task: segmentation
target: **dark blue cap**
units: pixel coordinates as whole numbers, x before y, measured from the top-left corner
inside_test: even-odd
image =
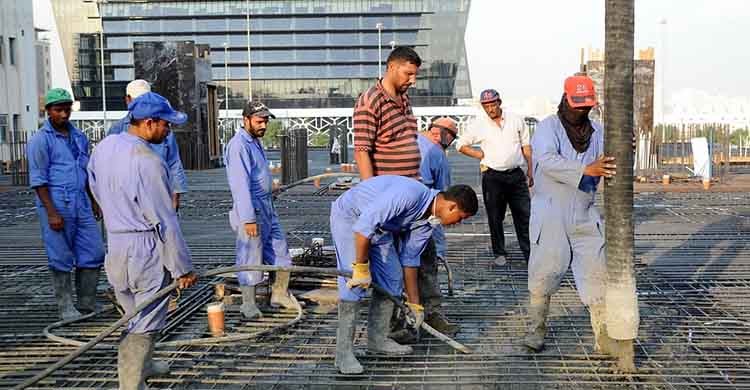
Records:
[[[128,110],[133,119],[161,119],[176,125],[184,124],[187,120],[187,114],[174,110],[167,99],[156,93],[152,92],[148,92],[134,99],[128,106]]]
[[[494,89],[487,89],[483,91],[482,91],[480,95],[480,103],[487,103],[496,101],[500,100],[500,96],[498,92]]]

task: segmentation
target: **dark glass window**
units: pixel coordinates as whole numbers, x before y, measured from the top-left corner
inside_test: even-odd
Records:
[[[326,45],[326,34],[322,33],[315,33],[301,34],[297,33],[299,34],[295,34],[296,44],[300,46],[322,46]]]
[[[360,58],[359,49],[330,49],[329,52],[331,61],[358,61]]]
[[[326,23],[326,17],[301,17],[295,19],[295,29],[300,30],[323,30],[327,28]]]
[[[113,49],[125,49],[130,48],[130,38],[126,36],[122,37],[109,37],[105,36],[106,42],[106,48]]]
[[[329,27],[332,29],[355,29],[359,27],[359,18],[355,17],[347,17],[329,16]]]
[[[262,36],[262,46],[287,46],[292,44],[293,34],[267,34]]]
[[[319,61],[321,62],[326,60],[326,54],[325,50],[297,50],[296,52],[298,61]]]
[[[329,33],[330,45],[357,45],[359,40],[357,34],[345,33]]]
[[[112,65],[121,65],[132,64],[133,62],[133,53],[128,53],[112,52],[114,53],[110,53],[111,61]]]

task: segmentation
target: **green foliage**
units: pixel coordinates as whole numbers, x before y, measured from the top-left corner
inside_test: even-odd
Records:
[[[732,132],[730,136],[730,140],[731,144],[736,145],[740,145],[740,140],[742,139],[743,146],[747,142],[750,135],[750,130],[746,128],[742,128],[744,129],[737,129]]]
[[[310,146],[321,147],[327,147],[329,142],[329,136],[326,134],[319,133],[314,135],[313,135],[311,139],[307,141]]]
[[[282,124],[281,120],[271,120],[268,124],[263,140],[264,147],[269,148],[278,148],[280,144],[278,137],[281,133],[282,129]]]

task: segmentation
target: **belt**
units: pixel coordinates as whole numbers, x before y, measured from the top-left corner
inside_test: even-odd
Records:
[[[490,171],[503,174],[507,174],[515,172],[516,170],[520,170],[522,168],[518,167],[517,167],[505,170],[497,170],[487,167],[487,170]]]

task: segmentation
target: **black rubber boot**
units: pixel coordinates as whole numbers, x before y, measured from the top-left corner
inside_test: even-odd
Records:
[[[63,272],[50,269],[51,272],[55,296],[60,316],[63,320],[67,320],[80,317],[81,313],[76,309],[73,303],[73,290],[71,276],[71,272]]]
[[[78,302],[78,309],[81,313],[86,314],[96,311],[96,295],[98,282],[99,280],[100,268],[84,269],[86,268],[76,268],[76,286]]]
[[[336,349],[335,366],[341,374],[361,374],[364,370],[354,354],[353,344],[359,308],[359,302],[343,301],[338,302],[338,324],[336,344]]]

